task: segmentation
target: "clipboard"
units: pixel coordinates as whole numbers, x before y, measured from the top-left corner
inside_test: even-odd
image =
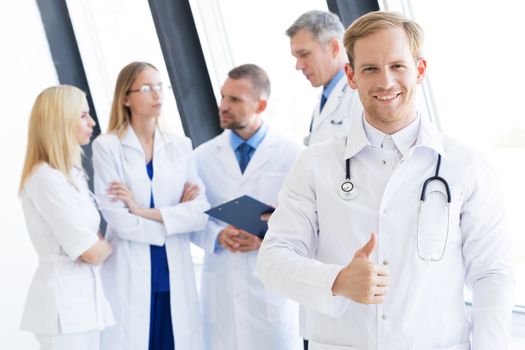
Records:
[[[262,214],[271,213],[276,209],[247,195],[244,195],[205,211],[205,213],[213,217],[236,227],[263,238],[268,228],[267,222],[260,219]]]

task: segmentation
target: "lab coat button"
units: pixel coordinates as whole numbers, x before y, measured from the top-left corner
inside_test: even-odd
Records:
[[[386,314],[382,314],[382,318],[383,320],[387,320],[387,315]]]
[[[390,263],[386,260],[384,260],[383,262],[383,266],[384,264],[385,266],[389,264]]]

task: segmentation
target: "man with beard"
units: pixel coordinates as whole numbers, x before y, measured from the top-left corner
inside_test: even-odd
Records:
[[[201,246],[206,250],[203,266],[201,290],[203,308],[206,350],[236,349],[265,350],[269,349],[280,350],[300,349],[300,339],[298,335],[297,304],[266,290],[255,275],[255,262],[262,239],[258,236],[211,218],[206,228],[199,236],[203,239]],[[270,82],[265,71],[254,64],[245,64],[231,70],[221,89],[220,123],[225,132],[195,149],[198,171],[205,185],[207,198],[212,207],[244,195],[248,195],[266,204],[275,204],[283,182],[301,147],[273,130],[262,119],[262,114],[267,106],[270,90]]]

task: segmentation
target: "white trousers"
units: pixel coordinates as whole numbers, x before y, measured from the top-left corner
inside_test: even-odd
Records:
[[[91,331],[71,334],[51,335],[35,335],[37,340],[40,344],[40,350],[96,350],[100,349],[100,330]]]

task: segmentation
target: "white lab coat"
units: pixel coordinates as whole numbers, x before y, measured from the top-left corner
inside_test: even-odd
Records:
[[[305,137],[305,145],[310,145],[328,140],[335,136],[348,134],[352,121],[361,117],[363,110],[357,91],[350,88],[345,75],[338,82],[330,94],[324,106],[322,111],[320,111],[320,98],[313,111],[312,116],[312,130],[309,136]]]
[[[95,191],[100,203],[103,216],[108,224],[106,236],[115,251],[102,268],[102,276],[117,322],[116,326],[105,331],[102,336],[102,348],[110,350],[125,349],[148,350],[150,314],[151,266],[149,245],[166,246],[168,260],[171,295],[171,312],[176,349],[200,350],[202,346],[202,324],[190,247],[190,239],[194,230],[201,230],[208,220],[203,211],[209,208],[202,183],[196,173],[190,139],[156,131],[154,142],[153,167],[154,171],[153,182],[148,178],[145,156],[135,132],[130,126],[121,141],[114,133],[100,136],[93,142],[93,162],[95,177]],[[164,223],[146,219],[131,214],[121,201],[112,201],[105,192],[111,181],[122,181],[133,193],[135,199],[142,207],[149,207],[151,193],[153,193],[156,208],[160,210]],[[195,200],[179,203],[185,182],[197,183],[201,189],[200,195]]]
[[[21,197],[27,228],[33,245],[39,256],[39,264],[32,281],[24,309],[21,329],[41,335],[60,335],[101,330],[115,323],[108,302],[103,292],[98,268],[79,260],[80,256],[97,242],[100,217],[91,197],[82,171],[73,168],[72,174],[73,186],[61,172],[44,163],[35,168],[24,187]]]
[[[279,206],[269,222],[269,230],[260,250],[256,271],[266,286],[298,301],[308,309],[308,320],[316,325],[310,329],[310,349],[402,350],[406,349],[473,350],[506,349],[510,333],[512,274],[509,259],[509,233],[504,223],[502,192],[494,175],[478,154],[441,134],[429,121],[422,120],[417,142],[400,161],[385,184],[377,185],[377,168],[382,166],[381,153],[368,143],[361,120],[352,127],[345,147],[345,136],[311,147],[303,152],[287,180],[279,198]],[[438,262],[423,261],[418,256],[416,249],[419,198],[424,180],[435,174],[437,152],[443,155],[440,174],[449,184],[452,198],[450,209],[450,231],[444,258]],[[370,232],[378,232],[378,246],[371,258],[376,263],[389,262],[391,284],[385,300],[381,305],[363,305],[340,296],[332,296],[331,287],[340,270],[351,261],[354,255],[370,238]],[[443,236],[432,236],[438,232],[442,233],[447,221],[444,201],[435,213],[429,212],[430,230],[423,232],[426,248],[440,252]],[[358,192],[356,199],[345,201],[339,197],[338,190],[345,177],[344,159],[351,157],[351,178]],[[473,290],[473,313],[470,321],[464,306],[464,285]],[[443,192],[443,187],[433,181],[431,188]]]
[[[216,238],[226,224],[210,218],[203,237],[208,238],[200,244],[209,253],[205,255],[202,274],[201,292],[205,329],[206,350],[242,350],[246,349],[255,350],[287,350],[300,348],[300,339],[298,335],[298,317],[297,304],[279,295],[265,290],[255,274],[256,251],[234,254],[221,247],[213,254]],[[245,194],[249,195],[265,203],[275,205],[278,192],[301,147],[269,128],[265,137],[254,153],[243,175],[230,142],[231,131],[227,130],[218,136],[197,148],[195,152],[198,169],[207,189],[207,197],[211,205],[215,206]]]

